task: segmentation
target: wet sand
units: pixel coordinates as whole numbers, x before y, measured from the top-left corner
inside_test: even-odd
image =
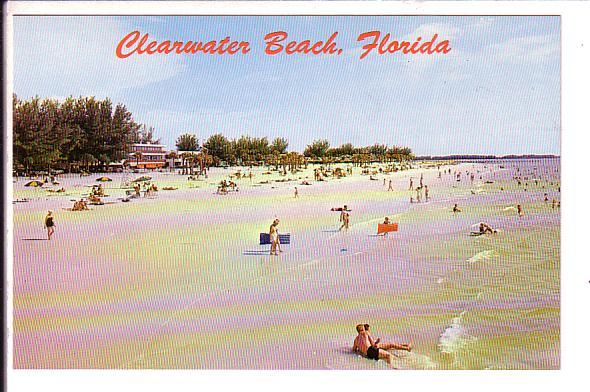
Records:
[[[437,169],[415,169],[387,175],[377,174],[378,181],[371,181],[356,168],[354,176],[314,183],[311,168],[288,178],[308,177],[313,186],[300,185],[299,181],[276,183],[280,176],[255,170],[255,178],[237,180],[241,191],[217,196],[215,184],[237,169],[214,169],[207,180],[187,181],[187,176],[164,173],[149,173],[159,187],[172,186],[180,188],[123,204],[122,175],[109,175],[114,181],[103,184],[113,204],[92,207],[92,211],[76,212],[66,211],[100,176],[60,178],[67,195],[53,195],[45,190],[25,188],[22,177],[14,185],[14,199],[29,198],[30,202],[14,203],[14,368],[109,368],[268,369],[388,369],[383,361],[370,361],[350,352],[357,322],[370,323],[375,336],[398,341],[415,340],[413,353],[396,353],[396,367],[412,369],[559,369],[560,211],[543,202],[543,193],[559,199],[557,188],[559,162],[537,163],[515,161],[500,168],[499,164],[471,163],[442,167],[464,172],[460,183],[447,173],[439,180]],[[269,247],[258,245],[258,234],[267,230],[274,217],[280,218],[279,233],[291,233],[291,244],[282,246],[284,252],[276,258],[267,254]],[[430,190],[431,202],[410,204],[409,176],[417,186],[421,172]],[[517,166],[532,172],[536,166],[543,180],[524,189],[511,180]],[[346,204],[352,209],[350,230],[338,233],[338,213],[329,209]],[[53,241],[47,241],[42,222],[47,209],[53,209],[57,226]],[[377,225],[386,215],[401,228],[385,237],[376,237]],[[468,235],[480,220],[500,229],[498,234],[474,237]],[[465,175],[465,171],[481,171],[472,183]],[[513,208],[519,202],[526,213],[520,218]],[[450,211],[455,202],[464,210],[456,215]],[[395,192],[387,192],[388,178],[392,179]],[[294,186],[298,186],[300,198],[294,199]]]

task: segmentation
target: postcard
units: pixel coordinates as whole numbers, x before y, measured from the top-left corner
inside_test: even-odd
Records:
[[[278,376],[301,370],[359,370],[385,377],[394,370],[560,370],[562,366],[562,268],[561,261],[563,16],[555,5],[544,13],[487,9],[454,13],[427,7],[411,12],[390,4],[370,10],[313,12],[293,3],[287,12],[268,12],[261,3],[246,11],[209,4],[164,11],[163,4],[110,3],[109,8],[38,8],[32,3],[14,6],[10,21],[9,138],[8,153],[11,255],[10,366],[14,371],[63,370],[191,370],[193,375],[213,370],[275,371]]]

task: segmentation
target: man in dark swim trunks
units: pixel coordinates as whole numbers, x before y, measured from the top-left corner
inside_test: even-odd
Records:
[[[363,324],[358,324],[356,327],[358,334],[354,341],[353,348],[353,352],[359,352],[369,359],[375,359],[373,360],[384,359],[391,367],[392,363],[393,355],[389,352],[387,350],[392,348],[402,350],[411,351],[412,347],[412,343],[402,345],[393,343],[379,343],[379,339],[375,342]]]

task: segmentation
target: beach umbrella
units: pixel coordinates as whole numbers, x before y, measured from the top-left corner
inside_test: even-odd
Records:
[[[31,181],[25,184],[26,187],[39,187],[43,186],[43,183],[35,180],[36,181]]]
[[[102,176],[104,177],[97,178],[96,181],[103,182],[112,181],[112,179]]]

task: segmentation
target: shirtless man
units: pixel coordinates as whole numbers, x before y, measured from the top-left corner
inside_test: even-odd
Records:
[[[339,228],[339,232],[340,231],[344,228],[348,230],[349,226],[349,216],[348,212],[345,211],[347,210],[343,210],[341,213],[340,220],[342,223],[341,227]]]
[[[495,234],[498,232],[486,223],[482,222],[480,222],[479,229],[480,234]]]
[[[411,343],[407,345],[403,345],[384,344],[374,341],[363,324],[358,324],[356,327],[358,334],[354,341],[352,350],[356,353],[360,353],[369,359],[375,359],[373,360],[384,359],[391,367],[392,363],[393,355],[386,350],[390,348],[405,349],[403,350],[411,351]]]

